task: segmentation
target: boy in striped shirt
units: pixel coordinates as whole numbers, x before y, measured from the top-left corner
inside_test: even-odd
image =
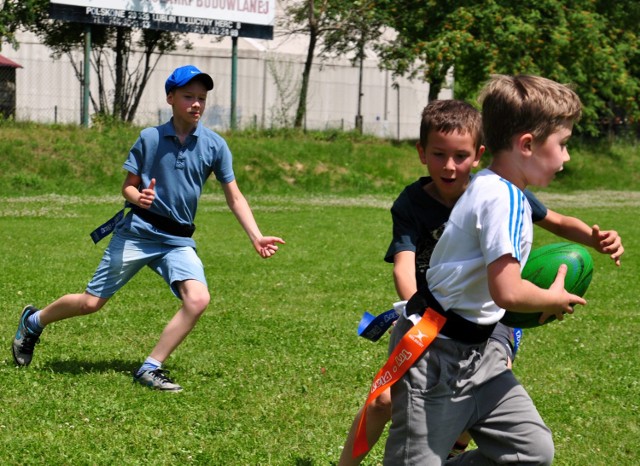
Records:
[[[572,312],[575,304],[586,304],[585,300],[563,289],[566,266],[560,267],[556,281],[547,291],[521,279],[521,273],[531,248],[533,234],[530,207],[522,192],[529,185],[546,186],[569,159],[566,144],[581,113],[580,99],[569,88],[544,78],[532,76],[494,76],[482,91],[484,144],[494,157],[490,167],[479,172],[455,206],[445,230],[432,255],[427,276],[428,288],[412,297],[392,333],[390,346],[392,350],[427,308],[441,313],[447,320],[439,335],[407,372],[392,388],[392,422],[385,451],[385,465],[443,464],[459,432],[469,430],[479,448],[450,459],[447,464],[489,464],[504,463],[551,464],[554,452],[552,437],[527,393],[515,378],[495,345],[487,345],[487,339],[507,308],[517,312],[545,312],[543,319]]]

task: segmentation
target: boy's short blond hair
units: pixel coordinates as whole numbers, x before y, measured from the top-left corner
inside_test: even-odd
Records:
[[[567,86],[539,76],[523,75],[494,75],[485,85],[478,98],[482,105],[483,132],[485,144],[492,154],[511,149],[513,136],[523,133],[531,133],[537,142],[541,142],[561,127],[574,124],[581,116],[582,106],[579,98],[575,92]]]
[[[451,99],[453,100],[438,100],[432,101],[423,109],[421,117],[420,136],[420,145],[424,148],[427,144],[430,131],[435,130],[446,134],[456,131],[462,134],[471,134],[477,151],[482,143],[482,128],[481,115],[479,111],[471,105],[463,101]]]

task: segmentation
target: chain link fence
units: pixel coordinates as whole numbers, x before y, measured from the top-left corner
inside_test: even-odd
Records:
[[[52,59],[50,50],[31,36],[22,40],[18,51],[4,46],[1,54],[22,66],[14,70],[15,107],[9,115],[19,121],[68,124],[80,124],[82,120],[83,92],[81,77],[73,67],[82,70],[82,54]],[[241,38],[237,60],[236,101],[236,128],[269,128],[292,127],[297,106],[306,50],[298,54],[264,50]],[[215,87],[209,95],[202,123],[216,130],[227,130],[231,127],[232,64],[230,40],[201,40],[199,46],[162,56],[148,81],[136,112],[134,123],[141,126],[156,125],[168,120],[171,114],[164,91],[164,81],[174,68],[191,63],[213,76]],[[390,73],[379,69],[374,59],[367,59],[363,64],[361,112],[364,133],[395,139],[418,138],[420,113],[428,100],[429,84],[402,79],[394,80]],[[355,129],[358,105],[360,69],[346,60],[316,61],[311,71],[304,127],[313,130],[338,129],[348,131]],[[92,100],[97,100],[101,87],[108,98],[113,96],[113,60],[102,65],[102,82],[98,81],[96,70],[92,68],[90,90]],[[442,98],[450,98],[450,91],[444,90]],[[97,109],[90,103],[90,115]]]

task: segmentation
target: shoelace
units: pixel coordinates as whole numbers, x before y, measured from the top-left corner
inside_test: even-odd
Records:
[[[34,348],[36,344],[40,341],[38,334],[34,334],[27,330],[24,335],[20,347],[20,351],[26,354],[33,354]]]
[[[153,374],[154,378],[159,379],[161,382],[166,383],[174,383],[166,374],[170,373],[169,372],[168,370],[158,369],[155,370],[150,372]]]

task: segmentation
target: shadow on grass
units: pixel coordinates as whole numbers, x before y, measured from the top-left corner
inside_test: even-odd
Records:
[[[129,374],[140,366],[140,361],[130,360],[122,360],[118,359],[102,361],[86,361],[74,359],[60,361],[53,361],[44,367],[57,373],[78,374],[85,373],[119,372]]]
[[[315,462],[311,459],[306,457],[302,458],[296,458],[295,462],[295,466],[314,466]]]

